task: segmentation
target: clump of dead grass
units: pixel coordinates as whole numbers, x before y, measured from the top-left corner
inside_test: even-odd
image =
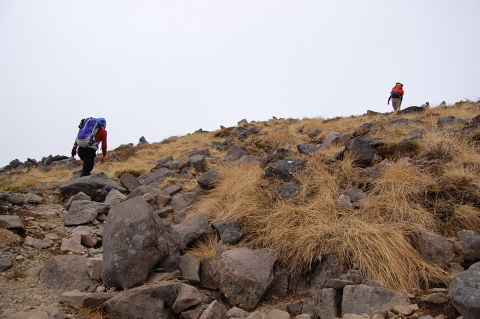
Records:
[[[201,262],[207,257],[211,260],[217,259],[219,250],[219,245],[218,247],[219,240],[217,234],[211,233],[204,236],[196,242],[194,246],[185,251],[195,256]]]
[[[8,247],[14,245],[18,245],[22,242],[22,238],[18,235],[11,231],[6,229],[0,228],[0,246],[4,247]]]

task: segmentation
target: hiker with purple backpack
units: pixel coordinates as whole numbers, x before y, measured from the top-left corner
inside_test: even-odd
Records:
[[[86,118],[81,121],[79,125],[79,129],[71,154],[73,158],[77,153],[77,146],[78,148],[78,155],[83,162],[83,166],[81,176],[88,176],[93,169],[97,150],[100,143],[102,144],[102,152],[103,156],[101,160],[101,164],[105,163],[107,156],[107,141],[106,120],[103,118]]]

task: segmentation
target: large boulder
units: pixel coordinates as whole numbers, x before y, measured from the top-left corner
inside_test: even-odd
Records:
[[[77,290],[82,291],[89,290],[95,287],[95,283],[89,276],[87,272],[87,259],[81,256],[69,255],[58,255],[47,261],[40,272],[40,278],[48,287],[62,291],[73,290]]]
[[[168,244],[161,234],[160,227],[152,208],[142,197],[136,197],[112,207],[107,219],[103,236],[103,247],[104,251],[101,277],[103,281],[107,286],[112,287],[130,288],[145,281],[149,272],[157,263],[168,255]]]
[[[373,317],[373,312],[377,310],[388,311],[396,305],[402,305],[406,306],[409,305],[407,295],[380,287],[374,287],[361,284],[359,285],[348,285],[344,287],[342,302],[342,314],[354,314],[361,315],[365,313]]]
[[[273,268],[276,258],[271,251],[264,249],[252,250],[244,248],[234,248],[223,253],[218,263],[219,283],[219,287],[225,296],[230,305],[246,310],[250,310],[256,307],[273,281]]]
[[[448,289],[448,296],[455,307],[465,319],[475,319],[480,318],[480,263],[475,263],[467,270],[456,275],[455,279],[450,285]]]
[[[66,197],[70,197],[80,192],[82,192],[91,197],[93,201],[103,202],[111,189],[115,189],[123,193],[127,191],[120,183],[113,180],[107,177],[105,173],[100,172],[93,175],[77,178],[63,184],[59,188],[61,193]]]
[[[106,312],[115,318],[146,319],[171,319],[173,315],[170,309],[177,297],[178,288],[174,282],[164,282],[147,285],[144,285],[120,294],[108,300],[105,305]]]

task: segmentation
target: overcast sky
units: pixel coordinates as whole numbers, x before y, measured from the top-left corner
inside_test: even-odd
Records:
[[[480,0],[409,0],[399,1],[377,0],[284,1],[280,0],[216,0],[136,1],[0,0],[0,168],[13,160],[39,159],[49,155],[69,155],[80,119],[84,117],[104,117],[107,121],[109,150],[127,143],[137,144],[142,135],[149,142],[159,142],[168,137],[190,133],[200,129],[212,131],[224,126],[234,126],[240,120],[267,120],[273,117],[307,118],[359,115],[369,110],[388,112],[392,109],[386,102],[396,81],[404,83],[405,96],[402,108],[427,102],[434,106],[444,100],[449,104],[464,99],[477,100],[480,95]]]

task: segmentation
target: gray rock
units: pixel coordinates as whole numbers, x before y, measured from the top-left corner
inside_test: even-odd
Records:
[[[126,195],[122,194],[122,193],[115,189],[111,189],[109,193],[107,195],[104,201],[104,205],[105,204],[112,206],[116,205],[124,201],[126,197]]]
[[[246,152],[246,146],[234,145],[228,150],[227,155],[228,156],[232,158],[232,160],[238,160],[242,157],[248,154]]]
[[[242,309],[235,307],[231,307],[227,312],[227,316],[228,318],[232,317],[239,318],[243,318],[247,317],[247,313]]]
[[[198,319],[203,312],[205,308],[204,308],[203,304],[199,304],[192,309],[185,311],[181,312],[181,314],[180,314],[182,319]]]
[[[143,179],[143,185],[157,185],[162,182],[165,178],[175,176],[175,171],[171,169],[165,167],[161,167],[161,168],[150,173],[142,175],[141,178],[139,176],[139,180],[141,183]]]
[[[350,139],[350,136],[346,134],[337,132],[332,132],[327,135],[327,136],[319,148],[319,151],[324,151],[333,146],[339,145],[343,145],[346,141]]]
[[[219,286],[219,281],[217,267],[217,263],[213,261],[212,262],[208,256],[201,261],[200,272],[200,286],[207,289],[213,290],[217,290]]]
[[[136,197],[112,207],[107,219],[103,236],[103,257],[102,272],[101,276],[104,283],[109,287],[120,287],[124,289],[132,287],[145,281],[149,272],[157,263],[168,255],[168,244],[161,233],[160,228],[150,205],[141,197]]]
[[[459,231],[457,236],[459,240],[460,245],[465,252],[464,256],[464,260],[471,261],[480,259],[480,235],[473,231],[469,230],[463,230]]]
[[[243,235],[243,232],[241,224],[235,221],[218,220],[211,224],[212,228],[216,230],[220,236],[220,238],[224,243],[229,244],[235,244],[239,242]]]
[[[273,266],[276,260],[273,253],[265,249],[251,250],[244,248],[234,248],[223,253],[218,263],[219,279],[219,287],[230,304],[248,311],[255,308],[273,281]]]
[[[66,210],[69,210],[70,207],[72,202],[78,200],[84,200],[91,201],[91,197],[82,192],[80,192],[70,197],[65,206]]]
[[[300,192],[300,187],[298,182],[297,181],[293,181],[282,185],[277,188],[276,190],[284,200],[288,202],[289,201],[293,200]]]
[[[354,158],[354,162],[359,166],[366,167],[370,166],[371,162],[374,157],[375,153],[375,148],[382,145],[387,143],[383,141],[364,139],[361,137],[356,137],[345,142],[345,149],[343,150],[343,154],[349,153]]]
[[[378,310],[387,311],[394,307],[396,305],[409,305],[407,296],[401,293],[383,288],[366,286],[367,285],[359,284],[361,285],[347,286],[346,285],[343,291],[342,308],[342,314],[348,314],[346,313],[361,315],[365,313],[372,316],[374,311]]]
[[[51,243],[49,243],[40,239],[34,238],[30,236],[27,236],[25,239],[23,244],[26,246],[29,246],[38,249],[45,249],[51,247]]]
[[[203,193],[201,188],[197,188],[193,190],[188,192],[186,192],[176,193],[172,198],[170,202],[170,206],[177,212],[179,212],[188,207],[198,199],[201,195]]]
[[[198,172],[201,173],[201,172],[205,172],[206,168],[206,157],[201,155],[197,155],[189,158],[185,166],[189,167],[193,167],[197,173]]]
[[[131,192],[132,191],[136,188],[140,186],[141,186],[141,184],[136,177],[129,173],[124,173],[120,178],[120,184],[124,187],[129,191]]]
[[[141,286],[117,295],[106,302],[105,309],[107,313],[117,318],[142,319],[171,319],[173,315],[170,309],[177,296],[177,288],[175,283],[171,282],[162,282]]]
[[[438,126],[451,125],[463,125],[468,124],[468,121],[462,119],[458,119],[453,116],[448,116],[440,118],[437,120],[437,124]]]
[[[116,189],[124,194],[127,190],[119,183],[107,177],[104,172],[100,172],[93,175],[77,178],[65,183],[60,186],[60,192],[65,196],[70,197],[80,192],[82,192],[89,196],[95,201],[100,202],[104,201],[108,193],[112,189]]]
[[[79,309],[86,308],[94,308],[102,306],[105,302],[116,295],[116,293],[90,293],[75,291],[66,291],[60,295],[59,300],[61,304]]]
[[[177,297],[174,302],[172,307],[172,311],[177,314],[178,314],[186,309],[197,305],[201,303],[204,297],[204,295],[198,291],[195,287],[185,284],[180,284],[180,286],[178,289],[178,293]]]
[[[139,138],[139,142],[138,142],[137,146],[146,145],[144,144],[149,144],[147,140],[146,140],[144,136],[143,136]]]
[[[197,150],[189,152],[184,155],[188,157],[189,158],[199,155],[204,156],[210,156],[210,153],[208,149],[200,149],[202,150]]]
[[[0,272],[6,271],[12,267],[12,262],[7,258],[3,256],[0,256]]]
[[[52,289],[61,290],[59,291],[75,290],[84,291],[92,289],[95,287],[95,283],[88,275],[86,268],[86,258],[80,256],[70,255],[58,255],[46,262],[40,273],[40,280]]]
[[[281,310],[277,309],[273,309],[269,311],[265,317],[265,319],[290,319],[290,315],[288,312]]]
[[[419,247],[418,249],[423,258],[428,261],[438,265],[444,266],[455,257],[453,245],[444,237],[430,232],[422,231],[419,237]]]
[[[237,160],[238,165],[256,164],[260,163],[260,158],[256,156],[250,155],[244,155],[246,156],[242,156],[239,160]]]
[[[220,175],[220,169],[216,167],[215,167],[206,172],[200,176],[197,180],[197,181],[200,186],[201,187],[205,189],[212,189],[216,187],[218,183]]]
[[[25,229],[21,218],[17,215],[0,215],[0,226],[1,228],[10,229],[18,229],[23,230]]]
[[[35,194],[31,193],[27,193],[24,198],[24,202],[27,204],[31,204],[38,205],[44,203],[45,201],[43,198]]]
[[[480,263],[475,263],[467,270],[457,275],[448,288],[448,296],[455,307],[464,318],[465,319],[473,319],[480,318]]]
[[[0,200],[1,200],[5,201],[14,205],[21,206],[24,204],[24,199],[19,196],[11,192],[0,192]]]
[[[208,225],[208,220],[206,214],[202,212],[197,212],[187,217],[187,218],[179,224],[173,226],[173,229],[179,234],[180,238],[180,250],[182,251],[186,248],[188,244],[202,235],[203,235]]]
[[[174,213],[174,211],[173,207],[169,206],[166,206],[154,212],[156,214],[161,218],[167,218],[169,215]]]
[[[227,311],[224,305],[223,305],[216,300],[215,300],[207,307],[199,318],[200,319],[227,319]]]
[[[324,130],[316,129],[315,130],[309,133],[308,132],[308,137],[312,138],[312,139],[316,137],[322,133],[323,131]]]
[[[306,166],[307,162],[300,159],[292,158],[290,159],[285,159],[268,165],[263,174],[263,177],[275,177],[282,180],[286,181],[290,181],[293,177],[292,173],[302,169]]]
[[[6,319],[65,319],[65,313],[60,309],[53,305],[45,306],[42,304],[38,309],[34,309],[29,311],[15,313],[7,316]]]
[[[298,149],[299,153],[307,155],[316,153],[316,152],[320,150],[320,147],[314,145],[308,144],[298,144],[297,147],[297,151]]]
[[[194,285],[200,283],[200,278],[199,274],[200,264],[199,260],[193,254],[187,253],[180,257],[180,262],[179,267],[182,277],[182,279],[187,281],[190,285]]]
[[[95,202],[86,200],[76,200],[78,201],[73,201],[65,217],[64,222],[66,226],[79,225],[88,223],[92,221],[96,218],[98,214],[104,214],[108,213],[110,209],[110,205]]]
[[[326,287],[327,282],[331,279],[339,278],[345,271],[345,269],[342,263],[337,256],[333,255],[327,255],[318,266],[314,270],[310,286],[311,290],[320,290]]]
[[[80,234],[76,234],[69,238],[63,238],[62,241],[61,245],[60,250],[65,251],[67,251],[77,253],[81,253],[85,250],[81,243],[81,236]]]
[[[101,278],[102,260],[102,256],[98,256],[100,257],[88,258],[86,264],[86,269],[88,274],[91,279],[96,280],[100,280]]]
[[[325,284],[324,286],[327,288],[333,288],[339,290],[343,289],[346,285],[355,285],[355,283],[354,282],[350,280],[334,279],[329,279]]]

